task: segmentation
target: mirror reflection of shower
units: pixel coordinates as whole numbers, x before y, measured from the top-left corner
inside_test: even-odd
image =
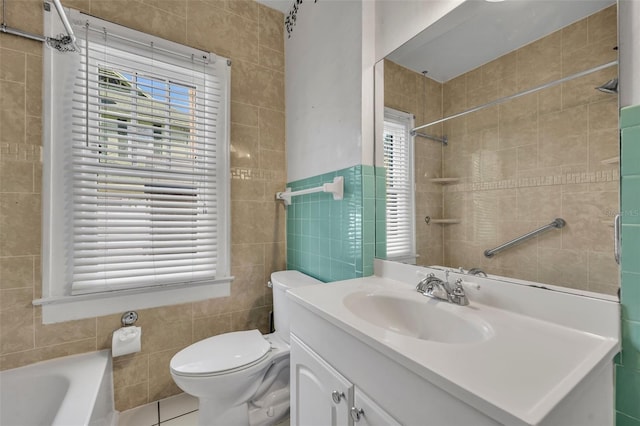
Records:
[[[512,35],[522,34],[522,21],[510,32],[503,26],[496,43],[478,41],[495,26],[481,24],[495,18],[495,10],[484,16],[475,9],[485,7],[485,2],[465,1],[459,15],[462,26],[451,25],[446,38],[437,32],[447,25],[434,26],[431,38],[410,41],[384,61],[384,106],[414,116],[413,139],[414,197],[413,217],[415,251],[401,260],[428,266],[479,268],[489,274],[609,294],[618,291],[617,268],[613,255],[613,218],[619,207],[619,142],[617,92],[617,14],[615,2],[548,2],[522,0],[509,6],[522,9],[512,20],[530,12],[524,8],[553,7],[537,13],[573,13],[579,6],[591,9],[560,26],[496,55],[472,61]],[[511,246],[492,258],[484,257],[485,250],[500,246],[545,225],[553,218],[565,218],[567,226]],[[437,54],[453,51],[437,43],[450,42],[459,36],[458,56],[443,58]],[[375,253],[394,260],[389,253]]]

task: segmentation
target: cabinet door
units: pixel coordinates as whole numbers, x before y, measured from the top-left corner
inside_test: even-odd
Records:
[[[292,334],[290,359],[291,371],[291,413],[290,422],[292,426],[349,426],[349,412],[353,398],[353,385]]]
[[[400,426],[400,423],[394,419],[376,403],[363,393],[360,389],[356,388],[355,390],[354,405],[350,410],[350,414],[355,426]]]

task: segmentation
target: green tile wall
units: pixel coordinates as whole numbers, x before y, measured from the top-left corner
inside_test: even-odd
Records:
[[[331,193],[316,193],[293,197],[291,205],[287,207],[287,268],[298,270],[326,282],[372,275],[375,244],[375,178],[373,166],[360,165],[293,182],[286,184],[294,191],[316,187],[333,180],[337,176],[344,176],[344,200],[334,200]]]
[[[386,243],[386,167],[375,167],[376,201],[376,227],[375,236],[376,242],[375,253],[377,258],[386,259],[387,252],[386,251],[387,246]]]
[[[625,415],[617,411],[616,416],[616,425],[619,426],[640,426],[640,421],[631,417]]]
[[[622,349],[621,356],[617,358],[616,373],[616,426],[640,426],[640,268],[638,260],[640,254],[640,105],[623,108],[620,116],[622,153],[621,166],[621,219],[622,223],[621,238],[622,249],[621,266],[622,271],[621,288],[622,320]]]

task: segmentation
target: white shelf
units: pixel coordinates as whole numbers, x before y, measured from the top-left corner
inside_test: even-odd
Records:
[[[460,182],[460,178],[433,178],[429,180],[433,183],[444,185],[457,183]]]
[[[603,160],[601,160],[601,164],[618,164],[620,161],[620,157],[618,156],[610,158]]]

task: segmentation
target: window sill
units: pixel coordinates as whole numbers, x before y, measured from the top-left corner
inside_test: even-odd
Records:
[[[213,298],[230,296],[230,283],[234,277],[229,277],[204,284],[191,284],[176,286],[165,286],[153,288],[144,288],[128,290],[122,290],[110,293],[99,293],[71,296],[51,297],[34,300],[33,305],[42,306],[42,318],[44,324],[48,324],[112,314],[129,310],[142,309],[193,302]]]
[[[392,261],[406,264],[415,265],[416,265],[417,261],[417,255],[406,255],[404,256],[389,257],[385,260]]]

